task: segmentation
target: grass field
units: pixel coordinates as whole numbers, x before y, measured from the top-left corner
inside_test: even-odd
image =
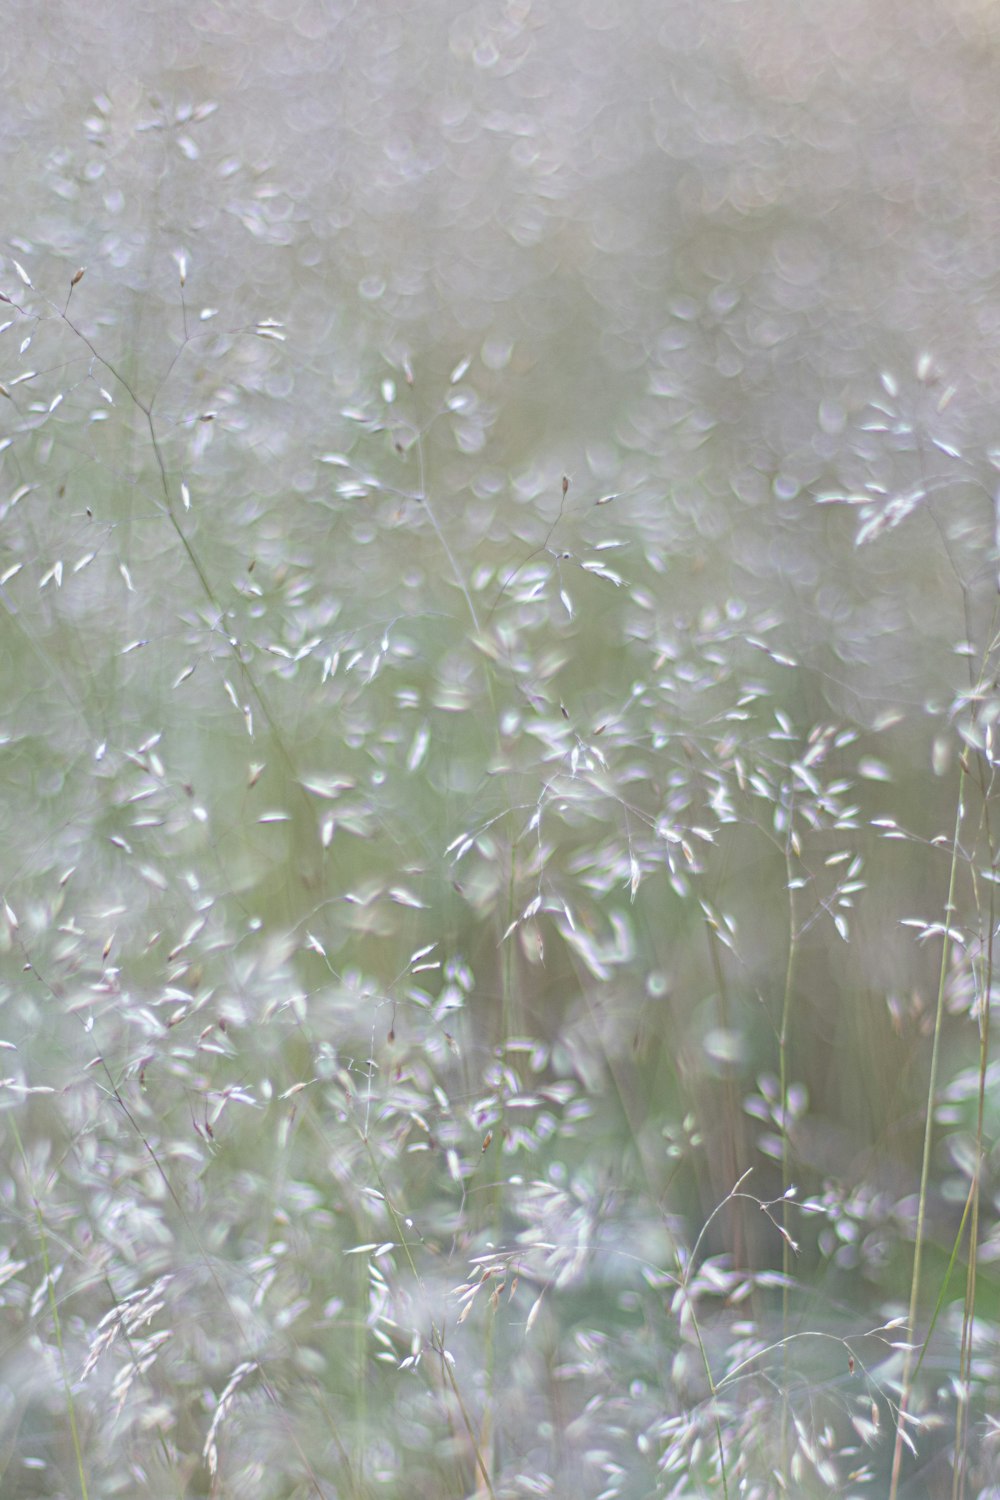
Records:
[[[0,1491],[5,1499],[499,1497],[986,1500],[1000,1496],[999,1066],[990,1038],[998,868],[995,786],[1000,668],[997,532],[996,17],[984,6],[726,7],[504,4],[461,12],[436,0],[418,15],[386,6],[64,16],[44,39],[13,32],[1,109],[12,185],[0,249],[0,1049]]]

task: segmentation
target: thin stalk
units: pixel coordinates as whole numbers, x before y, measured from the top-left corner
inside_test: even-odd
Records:
[[[708,1354],[703,1341],[692,1299],[688,1296],[688,1307],[692,1326],[702,1359],[712,1399],[714,1426],[724,1500],[729,1500],[729,1493],[724,1442],[717,1398],[718,1392],[714,1379]]]
[[[721,1424],[717,1404],[717,1397],[722,1385],[733,1378],[736,1370],[731,1370],[716,1384],[707,1350],[702,1337],[690,1291],[690,1284],[704,1240],[713,1221],[728,1204],[743,1200],[752,1203],[765,1214],[784,1239],[787,1233],[771,1212],[773,1205],[741,1190],[743,1184],[751,1174],[753,1168],[747,1168],[726,1196],[716,1206],[704,1222],[678,1279],[678,1287],[683,1293],[701,1355],[707,1381],[713,1401],[713,1414],[724,1496],[728,1497],[729,1491]],[[797,1335],[791,1335],[788,1340],[778,1341],[781,1347]],[[759,1358],[764,1351],[759,1351],[752,1359]]]
[[[957,1406],[955,1444],[956,1459],[953,1482],[953,1500],[964,1500],[968,1462],[968,1419],[971,1400],[972,1355],[974,1339],[976,1284],[982,1166],[985,1155],[984,1125],[986,1076],[989,1055],[990,1021],[996,924],[996,878],[990,882],[987,922],[986,961],[979,990],[979,1012],[980,1046],[977,1108],[975,1169],[971,1186],[971,1218],[960,1356],[959,1379],[964,1388],[964,1398]],[[983,785],[983,816],[990,855],[992,876],[996,877],[998,858],[993,843],[989,812],[991,786]]]
[[[715,1381],[708,1352],[703,1340],[694,1305],[689,1288],[701,1245],[712,1222],[727,1204],[738,1198],[747,1196],[739,1191],[752,1169],[747,1169],[738,1180],[730,1192],[716,1207],[705,1221],[694,1244],[681,1277],[681,1284],[712,1399],[714,1426],[724,1500],[728,1500],[729,1491],[724,1442],[718,1406],[718,1388]]]
[[[781,1107],[782,1230],[782,1349],[783,1371],[780,1433],[781,1473],[786,1475],[788,1467],[788,1427],[789,1407],[788,1384],[788,1348],[790,1304],[791,1254],[792,1240],[788,1226],[789,1202],[786,1196],[791,1185],[790,1146],[788,1127],[788,1048],[799,935],[792,864],[791,825],[785,849],[786,865],[786,884],[789,906],[789,934],[780,1031],[778,1039],[779,1059],[779,1095]]]
[[[968,1192],[958,1230],[955,1237],[947,1266],[942,1280],[934,1310],[929,1324],[927,1333],[921,1343],[920,1352],[912,1377],[914,1383],[918,1378],[932,1337],[944,1304],[951,1278],[962,1244],[974,1197],[974,1182]]]
[[[927,1101],[908,1316],[908,1347],[912,1346],[919,1306],[924,1233],[934,1127],[934,1112],[948,966],[951,948],[950,925],[954,908],[959,852],[959,842],[964,811],[966,764],[962,758],[947,898],[944,917],[941,961],[927,1092]],[[901,1378],[900,1397],[888,1500],[897,1500],[904,1442],[903,1427],[912,1393],[911,1371],[913,1349],[909,1347],[905,1351]]]

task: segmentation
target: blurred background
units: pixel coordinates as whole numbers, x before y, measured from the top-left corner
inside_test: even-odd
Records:
[[[987,3],[451,3],[349,4],[63,7],[8,15],[0,103],[6,186],[0,257],[0,731],[2,810],[0,1473],[10,1496],[127,1495],[544,1495],[998,1495],[995,1072],[989,1041],[996,872],[992,795],[997,687],[997,435],[1000,203],[995,164],[1000,15]]]

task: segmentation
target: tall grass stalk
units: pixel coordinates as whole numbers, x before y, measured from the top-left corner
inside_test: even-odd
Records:
[[[908,1312],[907,1347],[904,1352],[890,1482],[889,1500],[897,1500],[899,1489],[904,1441],[904,1428],[912,1398],[911,1379],[915,1336],[918,1318],[926,1211],[930,1185],[930,1170],[934,1131],[938,1072],[955,904],[967,771],[964,755],[961,762],[947,894],[942,925],[942,948],[926,1099],[925,1123]]]
[[[793,868],[794,808],[789,809],[789,824],[785,848],[786,887],[788,898],[788,940],[778,1048],[779,1054],[779,1094],[781,1110],[782,1260],[782,1353],[783,1369],[780,1436],[782,1472],[787,1472],[788,1462],[789,1386],[789,1333],[792,1239],[788,1225],[790,1207],[788,1196],[791,1183],[789,1121],[789,1045],[799,937]]]
[[[979,914],[980,949],[973,969],[979,1034],[978,1084],[976,1104],[975,1159],[970,1187],[971,1216],[959,1362],[959,1379],[964,1389],[956,1408],[955,1464],[953,1482],[953,1500],[964,1500],[969,1460],[969,1419],[972,1396],[972,1375],[975,1328],[977,1268],[980,1245],[980,1220],[982,1175],[986,1156],[985,1109],[997,919],[996,888],[1000,858],[994,842],[991,813],[995,776],[992,752],[993,728],[987,727],[985,734],[985,755],[977,757],[976,762],[981,802],[981,826],[989,859],[989,891],[984,913],[981,885],[976,868],[972,866],[973,889]]]

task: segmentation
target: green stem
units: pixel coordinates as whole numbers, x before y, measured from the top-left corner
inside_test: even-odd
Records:
[[[788,1472],[788,1345],[790,1312],[791,1238],[788,1226],[789,1203],[786,1195],[791,1184],[789,1135],[788,1130],[788,1045],[798,943],[797,919],[792,864],[791,827],[786,847],[786,885],[789,903],[789,935],[779,1040],[779,1091],[781,1118],[782,1228],[782,1352],[783,1366],[780,1441],[782,1459],[781,1473]],[[789,817],[791,826],[792,812],[790,808]]]
[[[927,1092],[927,1101],[908,1318],[908,1344],[912,1346],[919,1306],[923,1248],[934,1126],[934,1112],[948,966],[951,948],[950,925],[954,909],[961,826],[964,814],[966,766],[962,758],[947,898],[944,917],[941,961]],[[897,1500],[903,1449],[903,1427],[912,1393],[912,1347],[907,1347],[904,1356],[896,1434],[888,1500]]]

